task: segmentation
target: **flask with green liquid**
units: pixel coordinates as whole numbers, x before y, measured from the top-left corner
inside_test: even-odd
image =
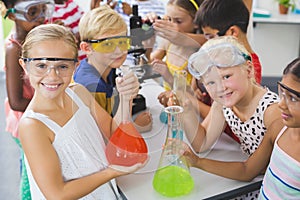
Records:
[[[168,131],[166,140],[164,148],[162,153],[157,171],[155,173],[152,184],[155,190],[159,193],[165,196],[172,197],[180,196],[185,195],[189,193],[193,190],[194,186],[194,181],[190,174],[189,168],[187,163],[185,159],[181,154],[180,147],[180,142],[182,142],[184,133],[182,127],[182,120],[183,108],[180,106],[170,106],[165,108],[165,111],[168,115]],[[175,138],[176,142],[171,144],[167,143],[169,138]]]

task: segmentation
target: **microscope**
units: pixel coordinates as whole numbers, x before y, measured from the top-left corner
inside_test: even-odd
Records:
[[[145,54],[146,50],[141,42],[150,38],[154,35],[154,29],[152,28],[152,24],[149,22],[143,22],[141,17],[138,14],[138,5],[133,5],[132,8],[132,14],[133,14],[130,18],[130,36],[132,41],[131,48],[127,53],[133,55],[134,59],[134,65],[141,65],[145,64],[149,61],[148,60]]]

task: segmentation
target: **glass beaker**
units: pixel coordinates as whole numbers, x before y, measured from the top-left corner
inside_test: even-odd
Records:
[[[176,70],[174,74],[173,88],[172,92],[172,98],[170,98],[171,96],[169,96],[168,106],[175,105],[179,103],[180,106],[184,106],[183,105],[185,98],[187,80],[186,79],[187,75],[187,71],[183,70]],[[161,122],[166,124],[168,123],[167,118],[167,113],[164,111],[166,110],[162,110],[159,117]],[[175,99],[172,99],[173,98]]]
[[[179,105],[183,105],[185,98],[186,89],[187,79],[187,71],[183,70],[178,70],[176,71],[175,71],[174,75],[173,90],[172,90],[179,102]]]
[[[147,159],[148,155],[148,149],[146,143],[141,135],[134,126],[132,121],[129,102],[125,102],[123,95],[120,95],[120,102],[121,110],[122,120],[118,127],[109,140],[105,151],[107,159],[110,164],[126,166],[131,166],[137,163],[143,163]],[[125,74],[129,71],[129,66],[127,67],[122,67],[122,73]]]
[[[179,143],[182,142],[184,133],[182,127],[182,120],[183,108],[179,106],[170,106],[164,109],[168,116],[168,129],[167,136],[164,148],[160,158],[158,169],[155,173],[152,184],[155,190],[162,195],[170,197],[174,197],[184,195],[190,193],[194,187],[194,181],[190,174],[189,167],[186,161],[184,156],[182,156],[180,151],[181,147],[175,143],[168,144],[168,139],[173,138],[177,139]]]

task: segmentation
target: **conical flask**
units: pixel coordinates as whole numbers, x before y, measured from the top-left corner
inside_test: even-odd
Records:
[[[182,127],[182,120],[183,108],[179,106],[170,106],[165,108],[165,111],[168,115],[168,129],[167,136],[164,148],[160,158],[158,169],[155,173],[152,184],[155,190],[162,195],[170,197],[174,197],[184,195],[190,193],[194,187],[194,183],[193,179],[190,174],[189,167],[185,159],[181,154],[180,147],[180,142],[182,142],[184,133]],[[168,138],[175,138],[179,142],[168,144]]]
[[[148,149],[146,144],[142,136],[137,130],[133,124],[130,111],[130,107],[129,102],[124,102],[124,98],[123,95],[120,95],[120,104],[121,108],[122,120],[118,127],[109,140],[105,151],[107,159],[110,164],[126,166],[131,166],[137,163],[143,163],[147,159],[148,155]],[[122,68],[122,72],[125,74],[128,69]]]

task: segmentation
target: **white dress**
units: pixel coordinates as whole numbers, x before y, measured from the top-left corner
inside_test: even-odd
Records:
[[[42,122],[55,133],[55,138],[53,142],[53,146],[56,151],[60,161],[62,173],[64,181],[75,179],[89,175],[102,170],[107,167],[108,163],[105,154],[105,144],[101,133],[94,119],[90,113],[89,109],[81,100],[74,91],[67,87],[66,92],[73,100],[77,104],[78,109],[71,119],[62,127],[42,113],[36,113],[31,110],[26,111],[22,117],[34,118]],[[121,198],[117,188],[115,180],[114,179],[102,185],[89,194],[80,199],[95,199],[99,200],[101,199],[106,200],[117,199]],[[28,174],[32,199],[46,199],[38,187],[32,175],[28,161],[25,154],[25,163]]]

